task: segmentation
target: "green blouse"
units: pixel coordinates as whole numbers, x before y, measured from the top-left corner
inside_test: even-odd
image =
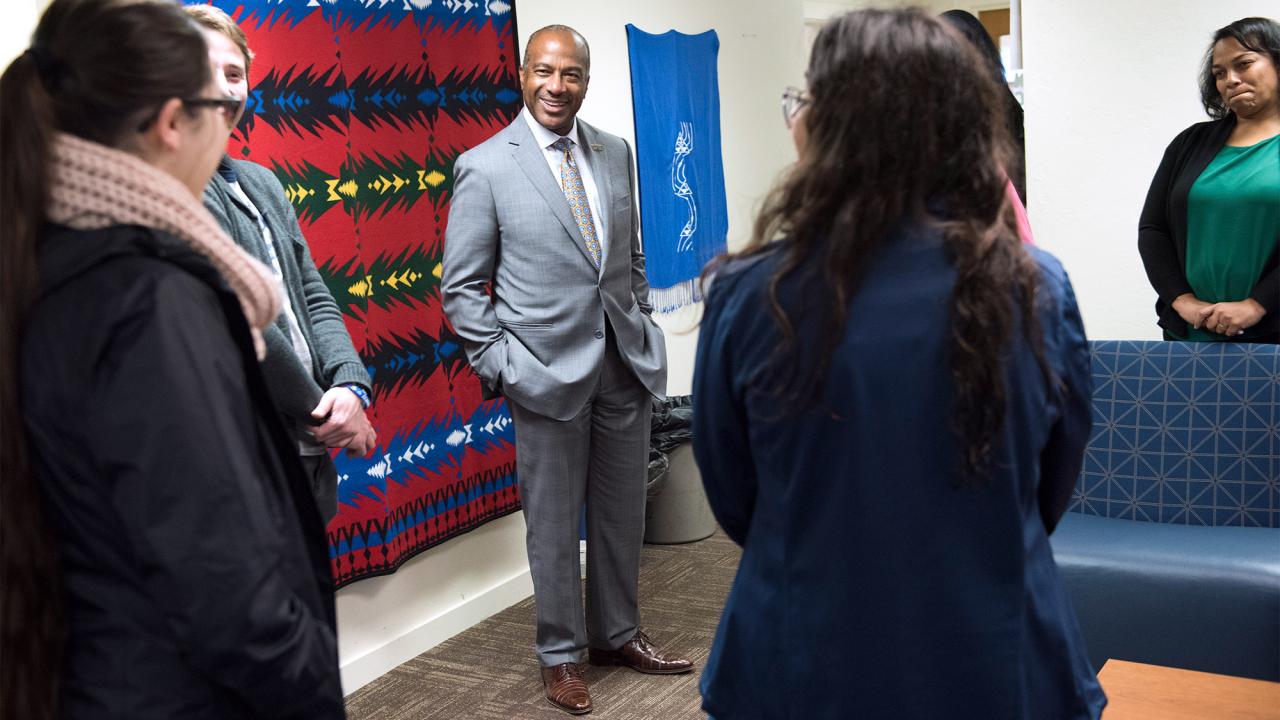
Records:
[[[1250,146],[1224,146],[1193,184],[1188,197],[1187,226],[1186,278],[1197,298],[1207,302],[1234,302],[1247,298],[1253,290],[1267,261],[1280,241],[1280,134]],[[1188,328],[1188,340],[1213,341],[1225,339],[1221,334]]]

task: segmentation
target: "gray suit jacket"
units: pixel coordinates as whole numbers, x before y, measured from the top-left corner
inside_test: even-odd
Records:
[[[369,375],[353,346],[340,310],[317,270],[293,209],[279,181],[269,169],[252,162],[231,160],[241,187],[264,218],[271,232],[281,267],[284,286],[312,355],[310,367],[303,367],[294,351],[283,312],[264,332],[268,353],[262,364],[262,370],[273,399],[295,434],[301,425],[314,424],[310,416],[325,390],[351,382],[370,390]],[[204,191],[204,204],[235,242],[269,267],[270,262],[261,232],[251,212],[232,191],[227,182],[216,173]]]
[[[594,390],[606,346],[606,323],[613,328],[621,358],[653,396],[662,398],[666,389],[666,352],[663,334],[651,318],[644,257],[639,238],[631,151],[624,139],[599,131],[578,119],[581,140],[577,157],[589,152],[603,217],[595,219],[606,227],[603,269],[597,272],[561,188],[525,120],[521,117],[484,143],[461,155],[455,164],[455,186],[445,238],[442,285],[443,306],[477,374],[492,387],[534,413],[568,421],[584,407]]]

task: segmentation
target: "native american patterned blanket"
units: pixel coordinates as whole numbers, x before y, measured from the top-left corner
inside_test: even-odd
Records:
[[[213,0],[241,25],[255,54],[245,117],[229,143],[231,155],[272,168],[287,191],[320,271],[342,310],[356,348],[367,364],[375,393],[371,414],[380,442],[373,458],[335,457],[339,471],[339,513],[327,531],[334,576],[337,585],[392,571],[413,554],[519,508],[514,465],[514,438],[509,413],[502,402],[482,402],[480,387],[442,313],[439,290],[443,241],[456,157],[508,124],[519,111],[514,0]]]

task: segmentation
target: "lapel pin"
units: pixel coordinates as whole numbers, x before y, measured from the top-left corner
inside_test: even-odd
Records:
[[[592,143],[590,146],[593,151],[602,152],[605,150],[603,144]]]

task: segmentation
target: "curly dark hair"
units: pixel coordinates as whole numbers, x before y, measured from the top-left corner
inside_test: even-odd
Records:
[[[1040,271],[1019,240],[1005,193],[1010,145],[999,88],[978,52],[953,29],[918,10],[861,10],[830,21],[816,37],[807,73],[811,101],[800,120],[809,138],[797,162],[765,199],[749,243],[735,258],[777,251],[781,259],[767,287],[771,313],[783,336],[761,381],[786,412],[798,412],[817,401],[846,325],[849,304],[875,254],[904,220],[939,225],[957,276],[951,298],[952,330],[947,358],[955,389],[952,426],[965,451],[959,469],[965,482],[983,477],[1007,407],[1003,357],[1018,324],[1035,350],[1048,381],[1035,305]],[[795,325],[803,311],[788,312],[779,301],[779,286],[789,275],[816,267],[822,293],[802,314],[818,318],[820,348],[801,359]]]
[[[1230,112],[1219,92],[1212,70],[1214,49],[1217,43],[1227,38],[1233,38],[1248,50],[1269,56],[1280,77],[1280,23],[1268,18],[1256,17],[1248,17],[1236,21],[1216,31],[1206,52],[1202,65],[1200,80],[1200,92],[1202,104],[1210,118],[1219,119],[1225,118]]]

